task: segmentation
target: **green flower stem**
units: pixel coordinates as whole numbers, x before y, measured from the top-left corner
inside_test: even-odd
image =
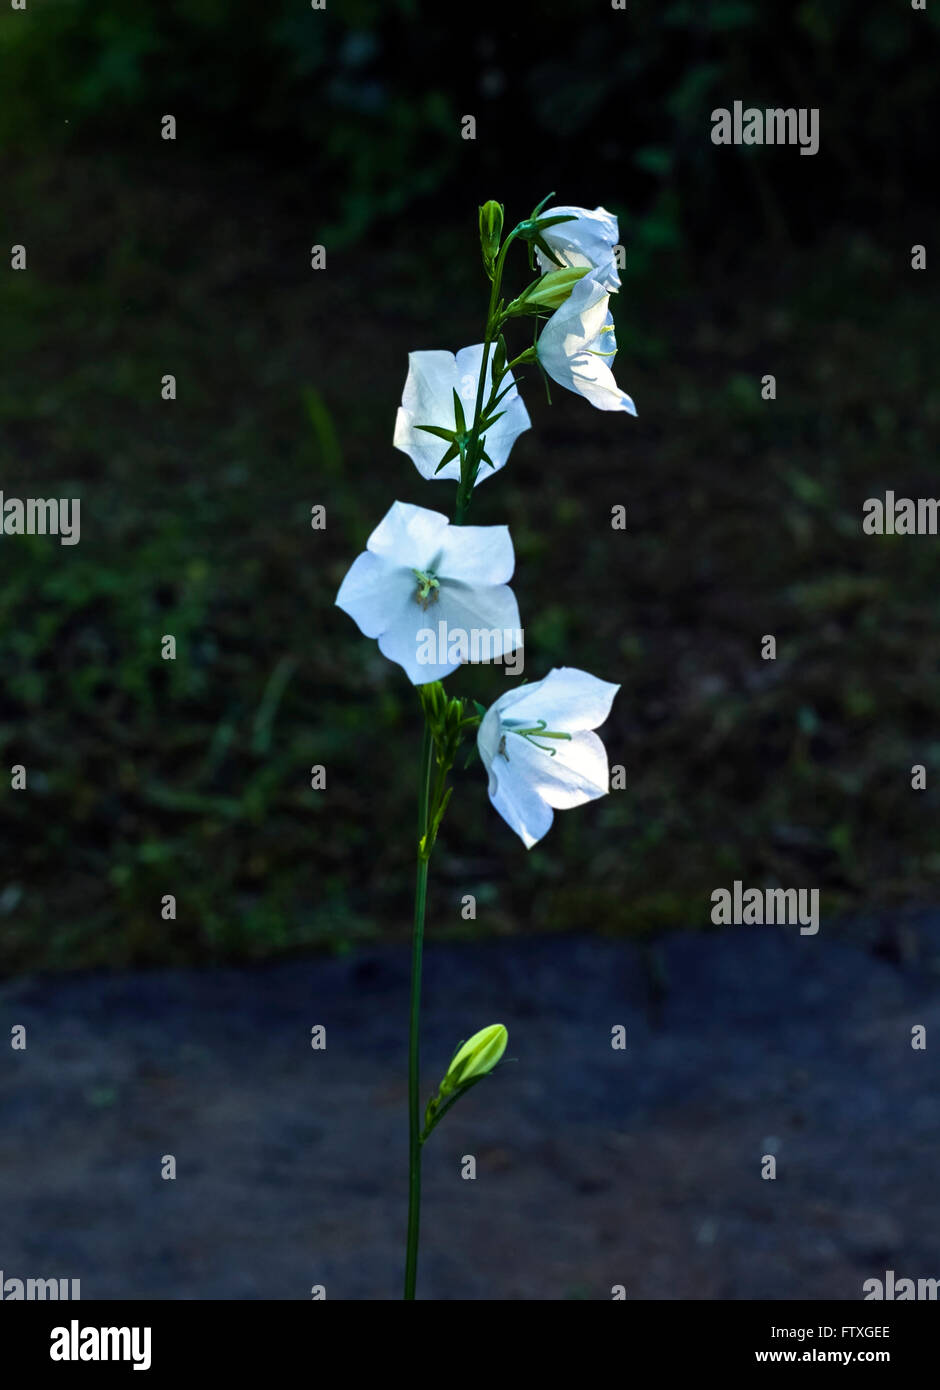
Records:
[[[528,363],[535,360],[531,350],[527,350],[507,364],[506,368],[507,372],[520,365]]]
[[[476,457],[489,359],[490,348],[499,328],[497,309],[506,254],[509,247],[516,235],[517,229],[513,229],[506,238],[498,254],[495,265],[488,310],[484,346],[471,433],[466,449],[461,458],[461,476],[457,491],[455,524],[462,525],[469,507],[473,489],[475,471],[478,465]]]
[[[413,928],[409,1041],[409,1199],[404,1290],[404,1300],[415,1300],[420,1221],[422,1128],[420,1108],[420,1013],[422,964],[429,863],[433,840],[430,834],[430,790],[433,743],[430,724],[426,715],[419,778],[418,851]],[[496,259],[489,303],[482,361],[470,437],[461,456],[461,477],[457,492],[455,524],[463,525],[472,495],[490,349],[502,323],[498,313],[499,295],[507,250],[518,232],[514,228],[505,239]],[[433,804],[436,811],[441,805],[448,768],[439,765],[435,783]]]
[[[430,846],[427,842],[430,775],[431,771],[432,739],[430,725],[425,717],[419,782],[418,849],[413,930],[409,1042],[409,1198],[404,1295],[405,1300],[415,1300],[420,1216],[421,1176],[420,1053],[420,1012],[422,963]]]

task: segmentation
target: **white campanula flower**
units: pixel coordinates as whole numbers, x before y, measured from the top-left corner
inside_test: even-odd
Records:
[[[550,377],[564,387],[582,396],[598,409],[638,414],[632,398],[617,386],[612,369],[616,346],[613,319],[609,309],[609,293],[588,274],[575,284],[568,298],[546,323],[537,342],[538,359]]]
[[[605,721],[619,686],[599,679],[577,668],[554,668],[542,681],[522,685],[500,697],[485,714],[478,729],[478,748],[489,779],[488,793],[493,806],[529,849],[545,835],[553,821],[554,810],[568,809],[604,795],[609,789],[608,759],[603,743],[591,730]]]
[[[507,526],[454,526],[443,513],[396,501],[367,541],[367,550],[358,556],[343,580],[335,604],[349,614],[367,637],[376,638],[382,655],[402,666],[412,683],[418,686],[445,678],[473,654],[485,649],[488,659],[498,660],[522,645],[518,604],[507,583],[514,570],[514,551]]]
[[[618,242],[618,222],[615,216],[601,206],[593,210],[572,206],[558,206],[540,212],[542,218],[561,216],[575,219],[544,228],[540,234],[559,261],[570,267],[587,267],[598,282],[609,292],[616,292],[621,284],[614,258],[614,249]],[[540,268],[546,273],[556,267],[538,247],[536,253]]]
[[[473,420],[484,345],[479,344],[459,350],[456,355],[444,350],[422,351],[409,353],[409,368],[395,425],[393,444],[410,457],[423,477],[430,480],[460,480],[460,460],[457,456],[436,471],[449,447],[448,441],[422,430],[418,426],[429,426],[452,431],[458,428],[454,398],[455,390],[459,396],[468,432]],[[492,463],[481,462],[476,479],[478,483],[505,465],[515,439],[531,425],[530,417],[509,372],[504,378],[501,390],[507,391],[498,408],[503,413],[485,433],[485,450]],[[494,358],[491,348],[484,387],[484,404],[490,394],[489,365]]]

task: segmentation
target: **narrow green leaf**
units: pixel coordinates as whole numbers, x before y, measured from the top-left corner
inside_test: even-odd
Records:
[[[533,210],[528,221],[535,221],[548,201],[556,195],[553,190],[539,202]]]
[[[537,236],[534,240],[535,244],[542,253],[554,264],[560,268],[565,268],[565,264],[545,241],[541,236]]]
[[[462,402],[455,387],[453,393],[456,424],[457,428],[456,432],[462,434],[466,432],[466,424]]]
[[[449,463],[458,456],[459,450],[456,444],[452,444],[446,452],[435,469],[435,474],[439,472]]]
[[[534,230],[539,231],[549,227],[570,221],[577,220],[575,214],[568,214],[566,215],[558,215],[553,217],[538,219],[534,224]]]

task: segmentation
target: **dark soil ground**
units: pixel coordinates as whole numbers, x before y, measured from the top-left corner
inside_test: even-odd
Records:
[[[509,1027],[508,1061],[445,1120],[426,1150],[421,1297],[441,1299],[608,1299],[618,1283],[631,1299],[859,1298],[868,1277],[940,1277],[940,1205],[937,1194],[940,913],[801,937],[794,928],[756,927],[671,936],[651,953],[632,943],[557,937],[429,946],[426,971],[425,1090],[431,1091],[459,1038],[498,1018]],[[0,1189],[5,1195],[0,1261],[6,1277],[80,1277],[83,1298],[304,1299],[321,1283],[328,1298],[379,1299],[399,1297],[405,1210],[407,953],[381,944],[345,959],[310,959],[247,969],[172,970],[10,981],[0,993],[0,1033],[25,1023],[28,1049],[7,1052],[0,1076]],[[762,1154],[777,1155],[777,1180],[761,1180]],[[927,1025],[927,1051],[911,1050],[911,1028]],[[314,1024],[327,1025],[326,1050],[309,1047]],[[159,1177],[165,1154],[177,1158],[176,1181]],[[611,1049],[611,1029],[626,1026],[627,1050]],[[476,1181],[460,1177],[465,1154],[476,1158]]]

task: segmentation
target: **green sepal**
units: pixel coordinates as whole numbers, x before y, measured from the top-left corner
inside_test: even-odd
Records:
[[[443,1117],[464,1094],[485,1078],[481,1076],[475,1078],[459,1089],[442,1100],[439,1095],[429,1100],[425,1113],[425,1124],[419,1141],[423,1144]]]
[[[537,247],[548,260],[558,268],[564,268],[565,263],[560,258],[557,254],[545,241],[541,236],[537,236],[530,245],[530,252],[533,245]],[[534,252],[532,252],[532,263],[533,269],[535,264]]]
[[[546,218],[542,218],[533,224],[540,231],[552,226],[578,219],[572,214],[567,214]]]
[[[504,373],[507,359],[507,349],[504,336],[500,334],[497,340],[491,365],[491,382],[494,387],[498,387]]]
[[[456,433],[461,434],[466,434],[466,424],[462,402],[455,387],[453,393],[456,427]]]
[[[538,314],[555,311],[567,301],[574,287],[590,270],[586,267],[573,267],[563,266],[544,274],[529,284],[518,297],[507,306],[506,317]]]
[[[433,435],[445,441],[454,441],[456,435],[456,431],[444,427],[416,425],[415,428]]]
[[[555,192],[553,190],[541,200],[535,207],[530,215],[529,221],[535,221],[548,201],[555,196]]]
[[[488,406],[489,409],[495,409],[501,402],[514,388],[516,382],[510,382]]]
[[[539,359],[538,366],[544,382],[548,404],[550,407],[552,403],[549,384],[549,378],[541,361]]]
[[[435,474],[439,473],[445,466],[460,455],[460,449],[458,444],[454,441],[448,449],[435,469]]]

